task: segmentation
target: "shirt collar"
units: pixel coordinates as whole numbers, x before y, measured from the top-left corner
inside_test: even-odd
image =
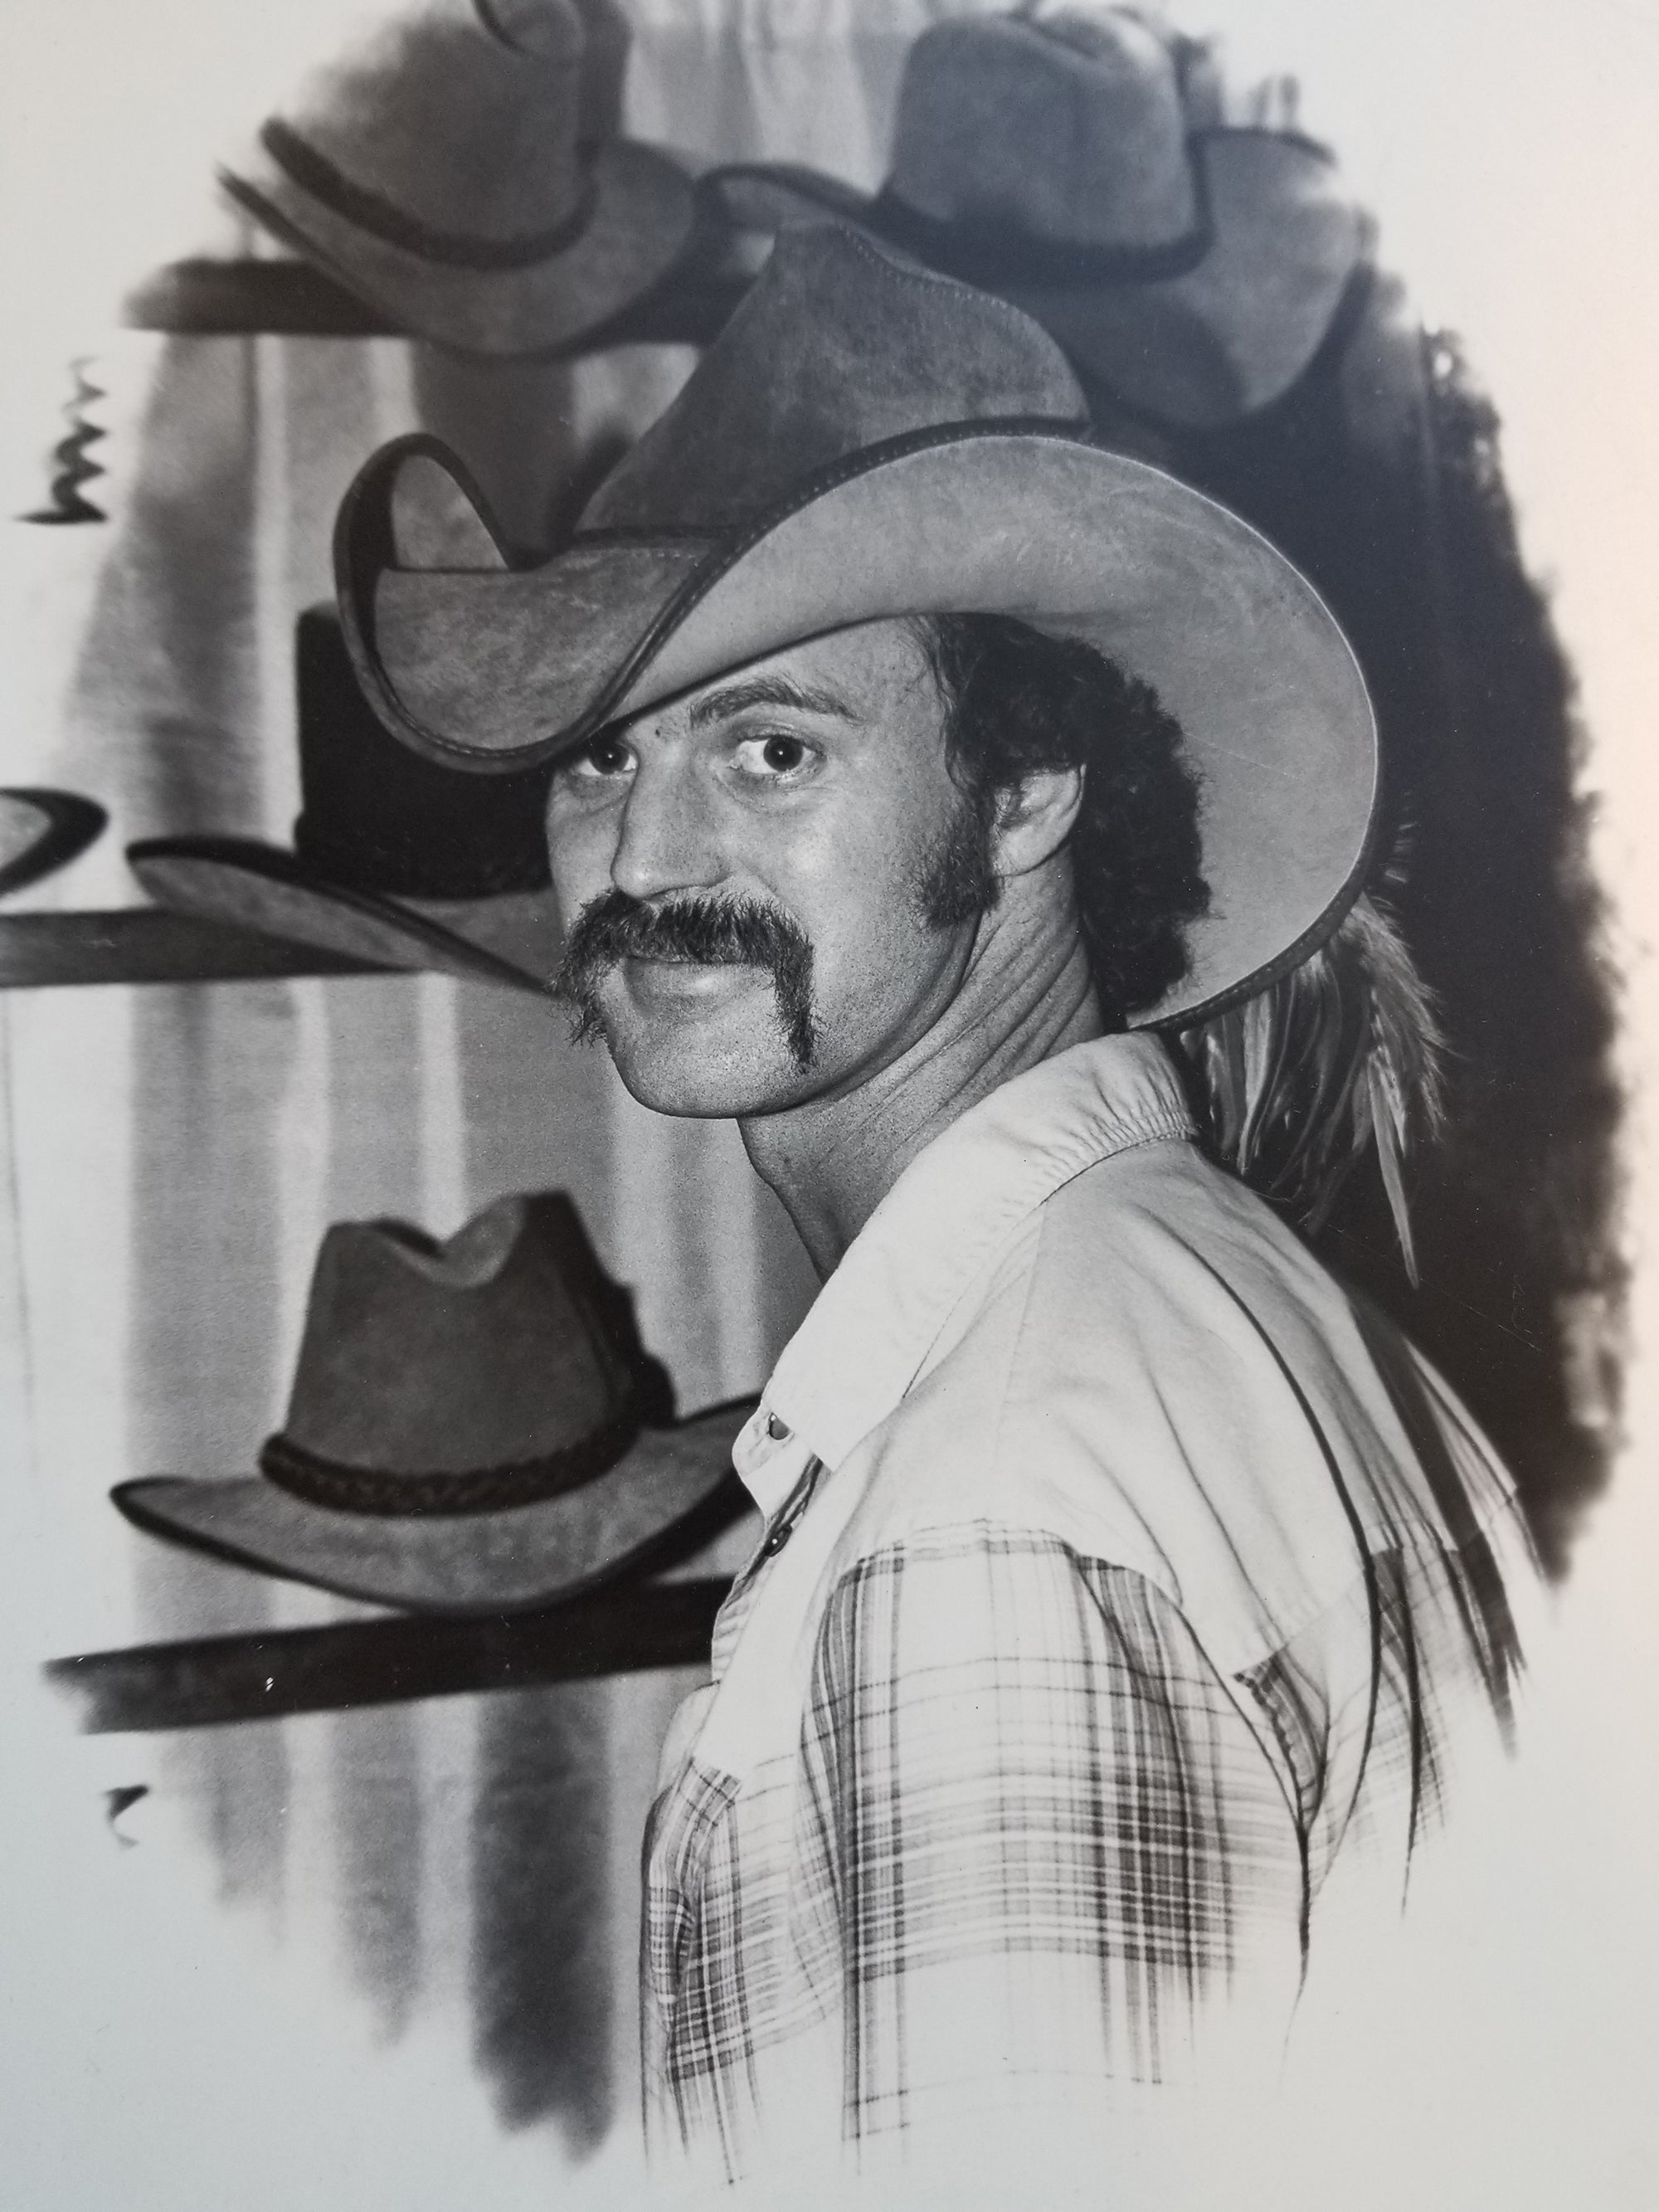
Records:
[[[1027,1216],[1072,1176],[1115,1152],[1158,1138],[1190,1136],[1194,1127],[1178,1079],[1161,1045],[1151,1036],[1115,1035],[1073,1047],[1013,1079],[954,1121],[910,1163],[853,1243],[778,1361],[756,1418],[756,1430],[781,1427],[833,1469],[904,1395],[957,1297]]]

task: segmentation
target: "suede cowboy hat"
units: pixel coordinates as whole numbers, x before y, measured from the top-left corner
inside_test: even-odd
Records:
[[[742,1509],[730,1451],[752,1401],[672,1422],[665,1378],[640,1348],[627,1296],[602,1273],[568,1198],[551,1192],[499,1200],[443,1243],[399,1221],[337,1224],[320,1246],[285,1425],[260,1450],[258,1474],[205,1480],[160,1475],[121,1484],[111,1494],[121,1513],[144,1530],[261,1571],[375,1602],[443,1614],[494,1613],[542,1607],[700,1543]]]
[[[1376,728],[1364,684],[1342,632],[1307,580],[1250,526],[1182,483],[1091,439],[1079,386],[1054,341],[1010,304],[893,256],[844,228],[817,226],[782,234],[754,287],[674,403],[598,489],[566,547],[534,568],[510,568],[480,512],[468,547],[451,538],[435,566],[398,532],[404,481],[461,467],[429,438],[398,441],[370,460],[347,495],[336,531],[337,570],[346,637],[367,692],[388,726],[434,760],[512,771],[573,749],[599,727],[813,635],[879,617],[954,611],[1002,614],[1092,644],[1153,688],[1179,722],[1200,783],[1200,830],[1211,911],[1188,928],[1188,975],[1136,1022],[1169,1025],[1231,1002],[1295,964],[1334,929],[1360,887],[1378,787]]]
[[[91,799],[71,793],[41,787],[0,788],[0,896],[21,889],[65,866],[97,840],[108,819],[104,809]]]
[[[678,258],[690,234],[693,205],[690,179],[667,155],[617,135],[629,28],[613,0],[418,0],[311,82],[290,116],[268,119],[246,173],[221,173],[222,187],[279,240],[403,329],[460,349],[501,356],[556,352],[574,345],[651,289]]]
[[[353,674],[334,609],[316,607],[300,615],[295,641],[301,805],[291,851],[244,838],[189,835],[144,840],[128,847],[128,862],[160,905],[395,969],[431,970],[546,994],[562,942],[549,878],[543,820],[548,772],[535,769],[498,779],[462,775],[416,755],[389,735],[365,701]]]
[[[1181,431],[1216,429],[1262,408],[1285,393],[1310,366],[1364,264],[1370,240],[1362,216],[1340,193],[1329,154],[1296,131],[1225,125],[1219,82],[1205,48],[1161,33],[1130,10],[1065,5],[935,24],[915,41],[902,80],[888,179],[873,197],[812,169],[772,164],[733,165],[708,172],[698,189],[727,225],[764,233],[828,216],[855,223],[937,268],[1012,300],[1063,344],[1079,371],[1134,413]]]

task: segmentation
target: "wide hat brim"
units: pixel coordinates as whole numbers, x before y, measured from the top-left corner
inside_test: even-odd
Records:
[[[386,722],[417,748],[454,766],[514,768],[574,747],[603,722],[634,714],[816,635],[884,617],[952,612],[1000,613],[1090,644],[1152,686],[1181,726],[1200,784],[1200,828],[1210,911],[1188,928],[1188,974],[1134,1024],[1176,1024],[1231,1002],[1293,966],[1328,935],[1358,890],[1368,860],[1379,782],[1376,726],[1364,679],[1340,629],[1307,579],[1249,524],[1174,477],[1047,422],[952,424],[890,440],[834,465],[734,541],[583,539],[537,569],[424,570],[391,567],[387,501],[402,461],[437,450],[423,437],[386,449],[362,472],[343,509],[337,542],[343,618],[360,680]]]
[[[652,289],[679,258],[691,234],[694,202],[690,179],[666,155],[631,140],[615,140],[600,146],[592,159],[590,216],[572,241],[544,260],[512,267],[481,267],[433,259],[371,232],[305,188],[273,163],[248,175],[221,172],[222,186],[274,235],[314,262],[323,271],[409,331],[460,350],[504,356],[558,353],[578,344]]]
[[[1178,432],[1215,431],[1259,412],[1286,394],[1312,364],[1368,260],[1370,229],[1360,210],[1334,189],[1334,164],[1326,149],[1302,137],[1249,126],[1200,132],[1190,143],[1203,225],[1188,265],[1164,274],[1112,266],[1112,256],[1031,241],[1023,252],[1004,239],[983,252],[971,225],[916,224],[890,196],[862,194],[830,175],[796,165],[736,164],[707,173],[698,185],[705,204],[724,225],[765,234],[805,222],[833,220],[853,226],[1009,300],[1047,328],[1080,369],[1134,413]]]
[[[15,892],[57,872],[91,847],[108,821],[106,811],[95,802],[77,793],[29,786],[0,790],[0,894]]]
[[[252,841],[203,836],[147,840],[128,848],[128,861],[148,892],[162,906],[392,969],[433,972],[549,997],[563,945],[557,908],[551,890],[507,892],[466,900],[393,899],[329,883],[290,853]]]
[[[732,1468],[731,1446],[754,1405],[751,1400],[717,1407],[671,1428],[645,1430],[615,1467],[589,1482],[534,1504],[472,1514],[398,1516],[351,1513],[307,1503],[259,1475],[207,1480],[155,1475],[118,1485],[110,1494],[123,1516],[144,1531],[255,1570],[350,1597],[416,1612],[463,1617],[526,1611],[558,1602],[629,1572],[668,1563],[734,1519],[747,1502]]]

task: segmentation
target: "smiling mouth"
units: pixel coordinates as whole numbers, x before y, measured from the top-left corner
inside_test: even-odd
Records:
[[[811,1068],[817,1051],[811,991],[813,950],[803,930],[786,913],[749,898],[723,903],[700,898],[676,902],[652,910],[614,888],[585,906],[573,927],[559,969],[556,988],[573,1006],[573,1036],[586,1041],[606,1027],[599,1000],[607,974],[616,977],[640,1012],[678,1022],[713,1012],[731,978],[741,1000],[746,988],[770,983],[787,1048],[800,1070]]]
[[[723,978],[748,979],[769,983],[769,973],[757,963],[744,961],[699,959],[676,953],[662,954],[627,954],[617,965],[634,988],[649,994],[657,989],[708,991],[717,989]]]

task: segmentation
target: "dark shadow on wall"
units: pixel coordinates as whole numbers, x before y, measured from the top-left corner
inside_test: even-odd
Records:
[[[1544,594],[1526,574],[1502,471],[1497,411],[1477,389],[1455,340],[1413,326],[1389,280],[1358,292],[1318,361],[1286,400],[1238,428],[1183,446],[1173,465],[1273,537],[1310,574],[1352,637],[1378,705],[1386,759],[1386,834],[1399,863],[1384,890],[1440,1003],[1451,1048],[1446,1141],[1417,1162],[1412,1200],[1423,1286],[1407,1282],[1377,1178],[1353,1177],[1318,1243],[1326,1259],[1383,1302],[1466,1397],[1515,1473],[1547,1567],[1561,1575],[1585,1508],[1604,1486],[1617,1436],[1623,1272],[1617,1239],[1619,1093],[1611,1067],[1616,991],[1604,944],[1605,908],[1589,863],[1589,809],[1577,788],[1585,751],[1572,680]]]
[[[473,1934],[471,1971],[474,2047],[503,2124],[517,2128],[556,2115],[569,2149],[580,2155],[598,2147],[612,2118],[611,2023],[615,1978],[609,1913],[606,1685],[574,1684],[486,1700],[479,1713],[478,1766],[472,1813]]]

